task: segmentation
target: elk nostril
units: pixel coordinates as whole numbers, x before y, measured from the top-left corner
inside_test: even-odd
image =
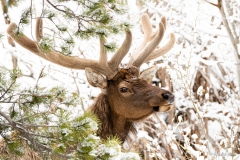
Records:
[[[168,100],[169,99],[169,95],[168,94],[164,94],[163,92],[162,96],[164,100]]]
[[[162,93],[162,98],[170,103],[172,103],[174,100],[174,95],[170,93]]]

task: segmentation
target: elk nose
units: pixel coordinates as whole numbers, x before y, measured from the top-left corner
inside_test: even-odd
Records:
[[[174,95],[172,93],[168,92],[164,93],[162,93],[162,95],[163,99],[169,102],[170,103],[172,103],[174,100]]]

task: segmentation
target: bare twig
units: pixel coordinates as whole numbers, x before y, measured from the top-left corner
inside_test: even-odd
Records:
[[[226,14],[224,8],[225,7],[227,7],[226,4],[227,4],[226,2],[224,6],[223,1],[225,0],[218,0],[218,4],[214,4],[209,2],[210,1],[204,0],[208,3],[218,8],[222,17],[222,20],[225,27],[231,43],[234,51],[234,56],[236,60],[237,66],[238,64],[237,68],[237,72],[236,70],[237,76],[237,84],[239,92],[240,90],[240,72],[239,68],[240,62],[240,57],[237,45],[238,43],[238,39],[236,38],[234,38],[234,36],[232,32],[230,27],[231,25],[231,24],[227,19]],[[227,10],[229,8],[225,9]]]
[[[16,82],[16,78],[4,92],[1,96],[0,99],[1,100],[10,90],[15,83]]]
[[[163,142],[164,147],[167,151],[168,158],[171,159],[173,158],[169,145],[166,138],[166,135],[164,134],[163,140],[164,144]],[[154,116],[158,121],[161,126],[162,130],[162,132],[165,132],[167,129],[162,123],[160,119],[157,115],[156,113],[153,114]]]
[[[206,80],[213,88],[214,93],[218,99],[223,105],[225,103],[221,100],[223,99],[220,99],[219,95],[216,88],[215,87],[210,80],[201,69],[198,70]]]

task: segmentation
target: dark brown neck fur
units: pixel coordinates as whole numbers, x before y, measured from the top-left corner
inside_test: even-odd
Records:
[[[119,116],[113,112],[112,111],[107,99],[107,95],[104,95],[102,92],[95,100],[94,104],[90,107],[90,109],[93,113],[97,115],[101,123],[98,130],[98,134],[101,138],[106,139],[109,137],[114,136],[118,136],[118,139],[119,137],[121,141],[124,141],[130,129],[133,129],[133,125],[132,122],[127,121],[124,117]]]

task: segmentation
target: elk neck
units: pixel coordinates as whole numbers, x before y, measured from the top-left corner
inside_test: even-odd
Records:
[[[133,123],[129,121],[125,118],[124,117],[117,114],[110,108],[113,108],[109,105],[108,96],[108,95],[101,93],[95,100],[94,104],[89,108],[94,114],[96,114],[100,121],[100,125],[97,133],[101,138],[106,139],[112,136],[117,136],[122,142],[125,139],[130,129],[134,130]]]

